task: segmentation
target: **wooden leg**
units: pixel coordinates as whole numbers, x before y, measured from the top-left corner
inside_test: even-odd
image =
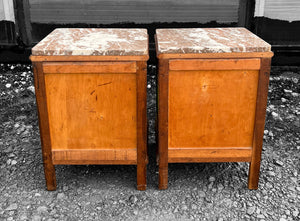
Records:
[[[44,76],[42,68],[42,62],[33,62],[34,74],[34,78],[36,97],[38,109],[40,135],[42,147],[42,151],[44,168],[45,179],[46,179],[47,190],[56,190],[56,182],[55,169],[52,160],[51,143],[50,136],[49,123],[47,105],[46,99],[45,82]]]
[[[159,70],[158,83],[159,99],[158,104],[159,102],[158,115],[158,133],[159,149],[158,153],[159,165],[159,189],[168,189],[168,88],[169,78],[168,74],[169,62],[168,60],[159,60]]]
[[[159,189],[162,190],[167,189],[168,187],[168,167],[159,167]]]
[[[146,182],[146,163],[142,164],[138,164],[137,167],[137,190],[142,190],[140,191],[146,190],[147,185]]]
[[[53,166],[51,159],[50,161],[48,160],[43,156],[44,173],[45,175],[47,189],[48,191],[52,191],[56,190],[56,180],[55,169],[54,164]]]
[[[146,177],[147,155],[147,100],[147,63],[143,61],[144,62],[137,62],[137,68],[138,66],[137,75],[137,131],[137,190],[146,190]]]
[[[257,189],[258,187],[259,176],[260,168],[261,156],[263,141],[264,128],[267,102],[268,90],[269,78],[270,72],[271,58],[261,58],[261,69],[259,74],[259,78],[257,94],[256,112],[255,117],[255,122],[253,138],[253,144],[252,157],[249,169],[248,186],[249,189]]]

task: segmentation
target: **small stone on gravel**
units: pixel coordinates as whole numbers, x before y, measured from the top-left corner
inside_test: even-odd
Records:
[[[42,220],[41,216],[37,215],[35,215],[32,217],[32,221],[41,221]]]
[[[275,176],[276,175],[275,172],[271,171],[268,171],[268,175],[271,176]]]
[[[206,195],[207,194],[203,191],[199,191],[198,193],[199,197],[204,198]]]
[[[5,150],[4,148],[4,153],[9,153],[13,151],[13,147],[12,146],[8,146]]]
[[[280,166],[282,167],[284,164],[282,161],[278,160],[275,160],[273,161],[275,165]]]
[[[135,204],[138,200],[136,196],[135,195],[131,195],[129,198],[130,203]]]
[[[281,100],[283,103],[287,101],[287,99],[283,98],[281,98]]]
[[[63,200],[65,198],[65,194],[63,193],[58,193],[57,196],[58,201],[59,200]]]
[[[266,183],[266,188],[268,189],[272,189],[273,187],[273,185],[269,182]]]
[[[220,182],[217,186],[217,188],[220,192],[223,188],[224,190],[224,187]]]
[[[189,208],[185,205],[184,205],[180,208],[184,211],[185,211]]]
[[[194,210],[198,209],[197,208],[197,205],[196,204],[192,204],[191,208]]]
[[[264,219],[265,218],[263,214],[260,214],[256,216],[258,217],[256,218],[260,219]]]
[[[11,204],[4,210],[9,211],[17,210],[18,206],[16,203],[12,203],[14,204]]]
[[[272,114],[272,116],[275,120],[278,119],[279,119],[279,114],[273,111],[271,114]]]
[[[255,211],[256,207],[255,209],[255,206],[252,206],[247,209],[247,213],[248,215],[252,215]]]
[[[35,89],[34,86],[31,86],[27,87],[27,90],[32,91],[30,92],[35,93]]]
[[[213,202],[211,198],[212,197],[207,196],[206,195],[205,200],[207,203],[212,203]]]
[[[26,214],[22,214],[19,218],[19,220],[22,220],[20,221],[24,220],[28,220],[28,218]]]
[[[210,177],[209,178],[209,182],[213,182],[217,179],[216,178],[212,176]]]
[[[68,190],[68,186],[64,185],[63,187],[63,191],[67,191]]]
[[[48,212],[47,211],[47,207],[45,206],[39,206],[37,209],[37,212],[40,214]]]
[[[296,217],[299,215],[299,210],[296,208],[292,213],[293,216]]]

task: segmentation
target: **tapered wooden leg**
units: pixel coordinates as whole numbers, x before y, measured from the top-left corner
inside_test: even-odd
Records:
[[[56,190],[56,181],[55,168],[51,161],[47,160],[44,156],[43,158],[44,164],[43,162],[44,167],[44,171],[46,183],[47,189],[48,191],[52,191]]]
[[[147,109],[146,111],[147,105],[147,63],[144,61],[140,62],[137,62],[137,91],[137,190],[146,190],[146,181],[147,151]]]
[[[147,186],[146,177],[146,163],[142,164],[138,164],[137,167],[137,189],[143,191],[144,189],[145,191]]]
[[[159,95],[158,93],[159,98],[158,117],[158,141],[159,149],[158,153],[159,165],[159,189],[168,189],[168,91],[169,85],[168,87],[169,79],[168,72],[169,64],[168,60],[159,60],[158,87]]]
[[[167,189],[168,187],[168,167],[161,167],[163,168],[159,168],[159,189],[162,190]]]
[[[50,136],[49,123],[47,106],[47,102],[45,87],[45,82],[44,75],[42,67],[42,62],[34,62],[33,64],[34,74],[34,78],[36,97],[38,109],[39,123],[40,135],[42,147],[42,151],[44,170],[45,178],[46,180],[47,190],[56,190],[56,182],[55,169],[52,161],[51,142]]]
[[[268,90],[269,78],[270,72],[271,58],[262,58],[261,61],[261,69],[260,69],[257,94],[257,100],[256,107],[255,122],[253,138],[253,144],[252,157],[249,169],[248,186],[249,189],[257,189],[258,187],[260,167],[262,147],[263,143],[263,139],[265,120],[267,102]]]

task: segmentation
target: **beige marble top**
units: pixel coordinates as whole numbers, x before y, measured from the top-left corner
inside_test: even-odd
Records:
[[[177,53],[181,54],[192,53],[219,53],[242,52],[267,52],[271,51],[271,45],[267,43],[246,29],[244,28],[193,28],[189,29],[160,29],[156,30],[158,54],[172,54]]]
[[[34,47],[32,49],[32,55],[45,56],[56,55],[54,56],[71,55],[75,56],[78,55],[100,55],[113,56],[136,55],[148,55],[148,37],[146,29],[106,29],[72,28],[60,28],[53,31]]]

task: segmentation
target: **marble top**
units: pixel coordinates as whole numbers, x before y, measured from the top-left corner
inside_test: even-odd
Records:
[[[70,55],[76,56],[77,55],[95,55],[114,56],[137,55],[148,55],[148,37],[146,29],[117,29],[73,28],[58,28],[53,31],[34,47],[32,49],[32,55],[41,56],[49,56],[53,55],[57,56]]]
[[[205,53],[219,53],[242,52],[267,52],[271,51],[271,45],[261,39],[246,29],[244,28],[192,28],[188,29],[160,29],[156,30],[158,54],[168,54]]]

